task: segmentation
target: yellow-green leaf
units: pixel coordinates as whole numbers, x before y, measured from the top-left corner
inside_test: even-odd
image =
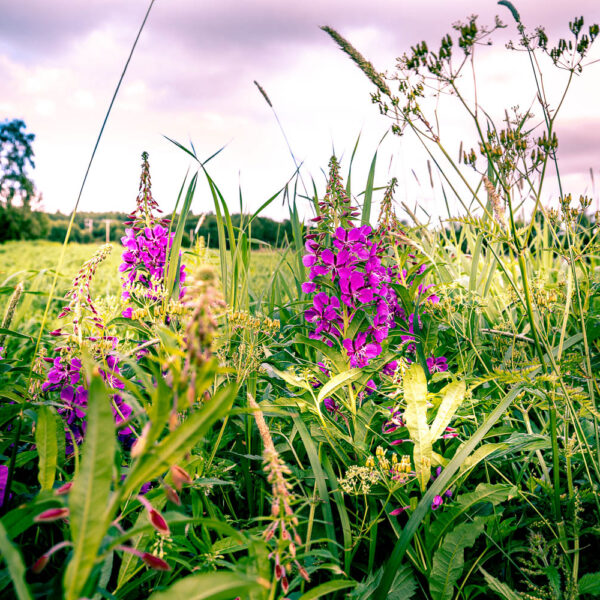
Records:
[[[505,449],[509,446],[505,443],[492,443],[490,444],[485,444],[481,446],[466,459],[465,459],[458,472],[463,473],[467,470],[475,466],[489,455],[498,450]]]
[[[25,579],[25,575],[26,571],[22,556],[18,548],[10,540],[2,522],[0,522],[0,556],[6,563],[10,577],[16,592],[16,597],[20,600],[31,600],[31,595]]]
[[[335,376],[331,379],[323,386],[318,395],[318,401],[320,402],[325,398],[330,396],[340,388],[354,381],[360,377],[363,372],[361,369],[355,368],[341,373]]]
[[[35,440],[39,459],[38,480],[41,486],[42,490],[51,490],[53,486],[55,479],[57,465],[58,449],[56,418],[54,411],[48,406],[43,405],[38,409],[37,418],[37,423],[35,431]]]
[[[145,482],[153,480],[178,461],[200,441],[216,421],[223,417],[229,412],[237,391],[237,387],[234,383],[223,387],[207,402],[193,413],[174,431],[165,437],[157,444],[147,449],[143,455],[134,465],[124,483],[122,493],[126,496],[139,490]]]
[[[308,390],[312,389],[307,382],[303,379],[297,376],[292,368],[282,371],[276,368],[271,365],[267,365],[266,368],[267,371],[271,371],[287,383],[295,387],[299,387]]]
[[[404,377],[404,395],[406,406],[404,415],[407,428],[411,439],[414,443],[413,457],[418,480],[422,491],[426,489],[431,473],[432,449],[430,433],[427,421],[427,383],[424,371],[420,365],[413,363],[408,369]]]
[[[249,593],[269,586],[268,582],[260,582],[255,578],[250,578],[238,573],[221,571],[188,576],[178,581],[166,590],[153,593],[148,600],[179,600],[183,598],[187,600],[230,600],[237,596],[247,598]]]
[[[443,397],[434,420],[431,426],[430,434],[432,443],[438,439],[443,433],[453,417],[460,405],[464,399],[466,391],[466,386],[463,380],[459,382],[453,382],[447,385],[442,391]]]
[[[65,600],[77,600],[82,596],[83,590],[94,566],[101,543],[108,527],[107,509],[109,501],[116,443],[114,418],[108,393],[100,376],[96,374],[92,379],[88,395],[88,403],[86,415],[87,425],[85,440],[83,445],[81,465],[69,495],[70,523],[73,552],[64,577]]]

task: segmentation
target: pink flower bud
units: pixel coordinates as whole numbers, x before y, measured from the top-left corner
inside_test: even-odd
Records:
[[[167,562],[160,558],[148,552],[144,552],[141,557],[142,561],[148,566],[153,569],[159,571],[171,571],[171,567]]]
[[[170,534],[170,530],[168,524],[164,518],[151,504],[144,496],[139,495],[138,499],[145,507],[147,511],[149,520],[152,526],[161,534],[166,536]]]
[[[35,574],[39,574],[46,566],[48,564],[49,560],[50,557],[46,554],[44,554],[32,565],[31,569]]]
[[[65,507],[60,508],[54,508],[46,510],[39,514],[34,518],[34,522],[50,522],[66,518],[69,514],[69,509]]]
[[[404,506],[393,510],[390,513],[391,516],[397,516],[397,515],[401,514],[408,509],[409,509],[409,506]]]
[[[181,506],[181,501],[178,494],[177,494],[176,490],[167,484],[163,484],[165,491],[166,496],[168,500],[172,502],[178,506]]]
[[[170,470],[174,485],[177,490],[181,491],[184,483],[188,484],[192,483],[192,479],[188,473],[182,468],[177,465],[172,465]]]
[[[59,495],[64,495],[68,494],[73,484],[73,482],[66,482],[58,488],[54,490],[54,494]]]

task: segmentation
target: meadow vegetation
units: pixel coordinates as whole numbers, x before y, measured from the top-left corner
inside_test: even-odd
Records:
[[[476,52],[504,23],[485,28],[474,17],[454,27],[435,52],[420,43],[398,59],[397,72],[383,76],[334,28],[323,28],[374,84],[373,101],[390,121],[393,134],[415,136],[429,153],[438,193],[462,206],[461,216],[436,229],[409,212],[401,222],[395,195],[397,180],[375,184],[375,166],[360,190],[349,165],[330,158],[326,188],[307,196],[293,182],[281,192],[288,204],[291,233],[284,247],[258,251],[252,244],[255,214],[232,221],[228,203],[192,148],[178,147],[198,162],[198,172],[184,182],[173,219],[164,219],[151,192],[149,156],[143,153],[140,190],[120,244],[109,246],[10,243],[0,247],[0,289],[6,310],[0,329],[0,540],[2,597],[37,598],[310,600],[314,599],[567,600],[600,598],[600,410],[600,280],[598,215],[591,214],[589,197],[573,197],[561,187],[557,208],[548,208],[545,183],[550,172],[561,181],[555,129],[560,107],[545,96],[543,65],[565,70],[567,86],[582,72],[599,27],[575,18],[564,41],[551,42],[541,28],[528,32],[510,2],[508,7],[520,49],[538,86],[535,109],[508,112],[499,124],[464,89]],[[201,236],[191,247],[182,243],[198,179],[206,179],[213,197],[218,249],[207,249]],[[448,94],[472,119],[478,138],[464,141],[457,161],[437,127],[435,100]],[[297,206],[310,202],[315,217],[302,223]],[[516,219],[524,201],[531,212],[526,220]]]

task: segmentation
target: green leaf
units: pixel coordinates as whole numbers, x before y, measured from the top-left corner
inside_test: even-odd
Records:
[[[321,466],[321,462],[318,451],[312,436],[309,433],[303,420],[297,414],[292,417],[306,450],[314,476],[323,512],[323,519],[328,538],[328,548],[332,555],[339,559],[338,548],[336,544],[336,535],[326,476]]]
[[[345,579],[343,580],[332,580],[317,586],[300,597],[299,600],[314,600],[318,598],[321,598],[327,594],[335,592],[339,590],[351,588],[355,587],[357,585],[356,581]]]
[[[362,369],[354,368],[337,375],[330,379],[320,390],[317,400],[320,402],[325,398],[330,396],[340,388],[358,379],[362,374]]]
[[[480,567],[479,570],[483,575],[488,585],[488,590],[494,592],[506,600],[521,600],[521,595],[517,593],[510,588],[504,583],[501,582],[486,571]]]
[[[132,553],[127,552],[123,552],[117,580],[117,590],[127,583],[139,569],[140,561],[139,557]],[[154,530],[150,533],[141,531],[132,536],[129,542],[134,549],[144,552],[150,540],[154,537]],[[150,523],[147,511],[139,511],[133,529],[136,530]],[[161,511],[166,503],[166,496],[161,496],[157,499],[150,500],[152,504],[157,510]]]
[[[314,340],[301,335],[295,335],[294,342],[300,345],[314,348],[319,351],[330,360],[337,370],[341,372],[346,370],[347,366],[347,362],[338,351],[336,351],[320,340]]]
[[[414,578],[412,570],[409,566],[405,564],[398,570],[388,596],[388,600],[410,600],[416,591],[417,585],[416,581]]]
[[[580,594],[600,595],[600,571],[595,573],[590,573],[582,576],[579,580],[578,585]]]
[[[51,490],[54,484],[56,472],[58,455],[57,424],[56,416],[53,410],[49,406],[43,405],[38,409],[37,418],[37,423],[35,433],[35,438],[39,459],[38,480],[41,486],[42,490]]]
[[[404,378],[404,396],[406,404],[406,409],[404,414],[407,428],[411,439],[414,443],[413,457],[415,468],[422,492],[426,489],[430,479],[431,471],[432,449],[430,431],[427,422],[427,381],[424,371],[420,365],[413,363],[408,369]]]
[[[432,568],[429,578],[429,588],[433,600],[449,600],[453,597],[455,585],[462,573],[464,566],[464,551],[466,547],[471,547],[482,533],[488,517],[476,517],[472,522],[462,523],[445,536],[441,545],[434,555]]]
[[[427,546],[434,549],[443,535],[452,528],[453,524],[460,518],[468,512],[473,517],[487,503],[491,504],[495,506],[505,501],[516,494],[517,490],[515,486],[508,484],[495,484],[479,483],[473,491],[459,495],[455,500],[431,525],[427,533]]]
[[[403,564],[397,571],[391,588],[386,600],[410,600],[416,591],[417,585],[413,575],[412,570],[407,564]],[[359,583],[349,595],[348,598],[354,600],[370,600],[381,580],[383,569],[381,568],[376,572],[370,574],[365,581]]]
[[[8,537],[7,533],[1,521],[0,524],[0,555],[5,561],[18,598],[20,600],[31,600],[32,597],[25,581],[25,568],[21,554],[17,547],[11,541]]]
[[[167,266],[167,274],[168,276],[166,289],[167,291],[167,297],[171,297],[174,291],[176,277],[179,276],[179,267],[180,263],[179,256],[186,221],[195,192],[198,176],[197,172],[190,181],[180,216],[177,225],[169,256],[169,260]]]
[[[480,447],[470,456],[466,459],[460,469],[460,474],[472,468],[491,454],[499,450],[503,450],[508,447],[508,443],[492,443],[488,444],[485,444]]]
[[[114,419],[110,400],[103,381],[99,374],[94,374],[90,385],[86,417],[87,425],[85,440],[83,444],[81,465],[69,495],[70,523],[73,552],[64,577],[65,599],[76,600],[82,596],[83,590],[93,568],[103,538],[109,525],[107,508],[109,504],[116,441]]]
[[[361,225],[368,225],[370,221],[371,208],[376,164],[377,160],[377,150],[373,157],[369,171],[364,196],[361,219]]]
[[[177,462],[201,440],[213,424],[228,413],[237,392],[237,386],[233,384],[221,388],[210,400],[192,414],[175,430],[158,443],[147,450],[134,465],[123,485],[123,494],[128,495],[135,492],[146,482],[155,478]]]
[[[464,399],[466,391],[466,385],[463,380],[458,382],[453,382],[448,385],[442,390],[443,396],[442,400],[430,429],[430,437],[431,443],[435,442],[443,433]]]
[[[261,588],[266,588],[268,584],[261,584],[257,578],[253,579],[237,573],[220,571],[212,573],[206,573],[186,577],[178,581],[166,590],[153,593],[148,600],[229,600],[237,596],[244,596]]]
[[[306,390],[310,391],[312,389],[306,381],[297,376],[292,367],[284,371],[282,371],[273,366],[269,364],[266,369],[275,373],[278,377],[282,379],[287,383],[295,387],[299,387]]]

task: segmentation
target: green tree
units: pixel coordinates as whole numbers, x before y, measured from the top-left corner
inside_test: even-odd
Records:
[[[0,243],[15,239],[35,239],[46,236],[48,231],[48,220],[45,214],[31,209],[32,202],[37,196],[34,183],[30,176],[30,170],[35,168],[32,144],[36,136],[26,131],[26,124],[20,119],[0,121]]]
[[[27,133],[25,122],[19,119],[0,121],[0,198],[6,207],[10,207],[15,199],[19,199],[25,207],[29,207],[35,194],[35,186],[29,175],[29,169],[35,168],[32,144],[35,138],[35,134]]]

